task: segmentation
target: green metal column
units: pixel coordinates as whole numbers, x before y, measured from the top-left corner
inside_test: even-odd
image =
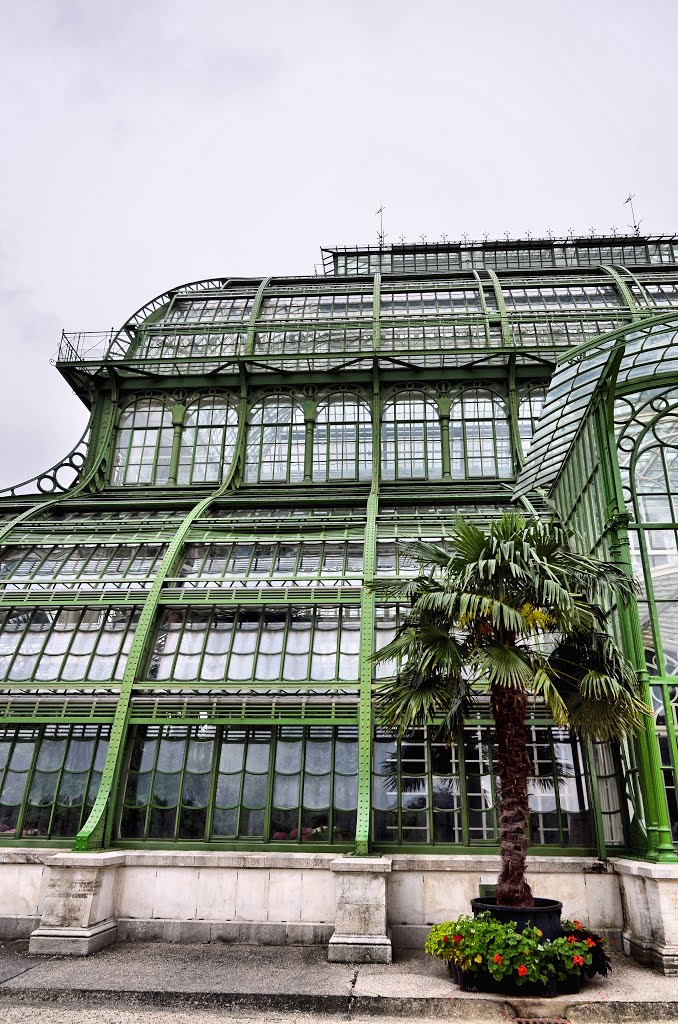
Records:
[[[313,400],[308,400],[303,402],[303,409],[305,428],[304,471],[304,483],[308,483],[312,482],[313,470],[313,450],[314,430],[316,417],[317,403]]]
[[[176,403],[172,408],[173,440],[168,481],[168,484],[177,484],[177,479],[180,455],[182,428],[184,422],[186,411],[186,406],[180,403]]]
[[[358,743],[358,803],[356,829],[356,854],[367,855],[370,849],[372,741],[373,726],[372,717],[372,687],[374,639],[375,597],[368,585],[374,578],[376,555],[376,523],[378,507],[378,481],[373,481],[367,506],[367,520],[364,539],[363,588],[361,595],[361,618],[359,672],[360,685]]]
[[[374,594],[368,585],[374,578],[376,559],[376,537],[380,471],[380,436],[381,406],[378,362],[375,358],[373,366],[372,422],[373,456],[372,483],[367,505],[367,517],[364,538],[363,563],[363,587],[361,595],[361,615],[359,669],[360,690],[359,695],[358,760],[358,803],[356,827],[356,854],[367,855],[370,849],[371,821],[372,721],[372,690],[375,606]]]
[[[440,396],[437,401],[441,430],[442,480],[451,480],[450,436],[450,419],[451,401],[449,397],[445,396]]]

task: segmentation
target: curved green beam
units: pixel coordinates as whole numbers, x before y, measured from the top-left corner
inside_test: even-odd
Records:
[[[601,269],[612,279],[619,293],[631,316],[631,320],[635,322],[642,318],[642,315],[633,296],[616,267],[605,265],[601,265]]]
[[[255,295],[248,323],[245,348],[245,356],[251,356],[254,352],[254,348],[256,325],[259,318],[265,291],[272,278],[268,277],[261,280]]]
[[[117,406],[117,382],[114,374],[112,376],[113,389],[111,397],[105,404],[99,424],[96,423],[95,409],[93,408],[88,427],[96,428],[99,441],[95,455],[88,470],[72,487],[46,502],[32,505],[0,528],[0,544],[19,525],[31,517],[54,507],[67,499],[79,496],[85,491],[99,488],[90,488],[91,483],[97,483],[97,477],[105,463],[114,431]]]
[[[90,815],[76,838],[75,849],[82,851],[98,849],[110,844],[113,823],[114,797],[119,779],[132,692],[139,668],[146,654],[148,641],[152,635],[159,599],[165,580],[173,571],[191,526],[195,520],[201,517],[210,504],[228,491],[236,477],[243,454],[245,441],[247,396],[244,378],[241,382],[238,432],[233,460],[229,471],[223,482],[214,492],[203,499],[187,513],[169,545],[143,606],[122,679],[108,749],[98,793]]]
[[[487,349],[491,350],[490,323],[490,312],[487,306],[487,302],[484,289],[483,282],[478,271],[473,268],[472,274],[478,286],[479,294],[479,299],[481,310],[484,320],[484,329]],[[496,288],[495,293],[496,296]]]
[[[509,319],[501,284],[499,277],[493,269],[486,267],[485,271],[491,280],[497,304],[500,319],[502,338],[504,345],[508,348],[512,346],[512,341],[509,329]]]

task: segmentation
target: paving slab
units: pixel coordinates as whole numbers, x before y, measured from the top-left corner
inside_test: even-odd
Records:
[[[639,965],[619,953],[612,953],[613,971],[608,979],[596,978],[586,984],[579,995],[540,1000],[461,992],[449,979],[443,964],[419,951],[400,951],[391,965],[328,963],[325,946],[255,946],[227,944],[118,943],[88,957],[29,956],[25,941],[0,945],[0,1003],[4,1020],[6,1009],[56,1005],[63,1009],[77,1004],[116,1010],[119,1017],[131,1007],[147,1010],[227,1011],[237,1013],[268,1011],[261,1019],[273,1019],[273,1012],[321,1014],[326,1021],[333,1016],[356,1020],[366,1017],[464,1020],[468,1024],[484,1021],[505,1022],[514,1016],[564,1017],[577,1024],[648,1020],[678,1020],[678,977],[666,977]]]

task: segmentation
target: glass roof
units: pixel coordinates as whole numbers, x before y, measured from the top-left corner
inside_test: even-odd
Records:
[[[654,381],[657,374],[678,372],[678,317],[656,318],[639,327],[614,332],[581,346],[559,357],[526,461],[514,492],[514,497],[520,497],[536,487],[549,488],[555,482],[597,392],[600,386],[610,380],[619,389],[628,389],[628,385],[639,386],[646,380]]]

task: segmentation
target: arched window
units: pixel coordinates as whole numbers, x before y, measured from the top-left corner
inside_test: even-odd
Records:
[[[541,414],[544,405],[545,393],[543,389],[533,389],[521,397],[519,404],[518,421],[519,432],[523,454],[527,454],[537,422]]]
[[[440,422],[436,404],[422,393],[399,394],[385,406],[382,422],[381,447],[381,473],[384,480],[421,478],[440,479],[442,475],[442,464]]]
[[[294,482],[303,480],[304,467],[305,426],[302,410],[290,397],[272,396],[257,403],[252,409],[248,426],[246,468],[245,478],[247,482]]]
[[[166,484],[169,476],[173,437],[172,416],[166,405],[161,400],[141,398],[135,400],[122,410],[119,421],[113,461],[112,484],[119,485]]]
[[[238,423],[237,409],[225,399],[220,397],[203,397],[189,406],[186,412],[181,440],[177,483],[186,484],[220,481],[232,462],[236,442]]]
[[[471,477],[510,477],[513,473],[513,464],[508,417],[504,402],[492,392],[479,389],[469,389],[460,393],[452,403],[450,418],[451,474],[454,479],[463,479]]]
[[[315,425],[313,449],[313,479],[322,481],[331,480],[364,480],[371,478],[372,464],[372,446],[371,421],[369,407],[354,395],[333,395],[318,408]]]

